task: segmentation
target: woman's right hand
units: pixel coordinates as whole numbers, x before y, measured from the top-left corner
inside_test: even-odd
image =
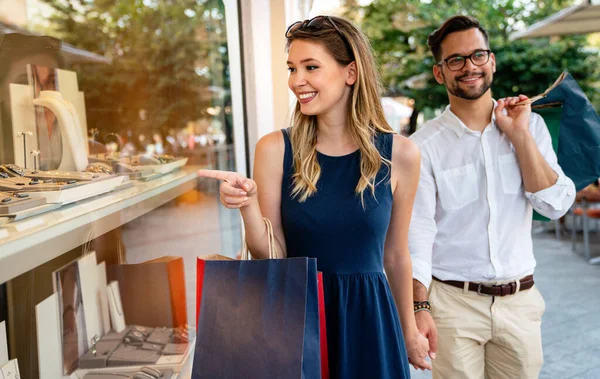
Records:
[[[236,172],[213,170],[199,170],[197,174],[201,177],[214,178],[222,181],[220,188],[220,200],[223,205],[230,209],[237,209],[242,208],[257,200],[257,183]]]

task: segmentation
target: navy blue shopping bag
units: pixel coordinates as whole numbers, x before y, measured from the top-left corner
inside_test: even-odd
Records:
[[[600,176],[600,118],[585,94],[570,74],[563,72],[557,81],[538,100],[533,103],[534,111],[536,107],[543,109],[538,111],[548,124],[556,123],[559,118],[559,126],[555,129],[550,128],[553,139],[558,135],[557,157],[560,165],[567,176],[572,179],[578,191],[595,182]]]
[[[192,379],[249,379],[280,378],[321,379],[319,313],[316,260],[307,258],[291,258],[248,261],[226,260],[198,260],[198,288],[202,288],[198,298],[199,313]]]

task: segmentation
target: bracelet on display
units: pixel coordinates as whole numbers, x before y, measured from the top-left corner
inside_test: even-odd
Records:
[[[414,302],[414,313],[416,313],[422,311],[426,311],[430,313],[431,313],[431,305],[429,301],[424,301],[420,302]]]

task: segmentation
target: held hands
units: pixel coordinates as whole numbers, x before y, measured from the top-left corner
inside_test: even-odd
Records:
[[[437,331],[434,320],[429,312],[422,311],[415,313],[416,322],[419,333],[419,344],[420,350],[418,350],[418,355],[421,360],[419,361],[413,359],[409,351],[409,361],[415,369],[432,369],[425,359],[429,354],[430,359],[435,359],[437,347]],[[418,362],[424,362],[424,364],[418,364]]]
[[[431,364],[425,360],[428,355],[428,351],[430,349],[428,340],[420,333],[416,333],[413,338],[407,339],[406,343],[407,353],[409,359],[409,363],[412,364],[415,369],[426,370],[424,369],[431,370]]]
[[[512,139],[517,138],[524,133],[529,133],[529,125],[531,110],[531,106],[528,97],[524,95],[520,95],[517,97],[511,97],[498,100],[498,103],[495,112],[497,126],[504,132],[511,142],[515,142]],[[502,113],[506,108],[506,114]]]
[[[243,208],[256,199],[257,189],[257,185],[253,180],[249,179],[238,173],[234,172],[214,170],[199,170],[197,174],[201,177],[212,178],[217,179],[222,181],[220,188],[220,201],[226,208],[235,209]]]

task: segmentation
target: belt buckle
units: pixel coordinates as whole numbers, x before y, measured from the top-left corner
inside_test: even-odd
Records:
[[[481,294],[481,289],[482,287],[486,287],[490,288],[493,286],[487,286],[482,283],[479,283],[477,289],[477,294],[481,296],[492,296],[494,295],[490,295],[482,293]]]

